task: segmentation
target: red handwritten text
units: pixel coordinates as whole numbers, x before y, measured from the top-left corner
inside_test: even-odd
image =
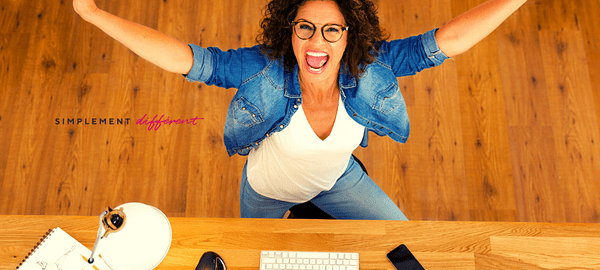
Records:
[[[141,125],[148,125],[148,130],[158,130],[162,124],[170,125],[173,124],[190,124],[197,125],[196,120],[201,120],[205,118],[199,118],[197,117],[183,120],[181,119],[173,120],[169,120],[169,119],[168,115],[164,121],[163,119],[164,115],[160,115],[162,116],[157,120],[158,115],[155,115],[153,119],[149,121],[149,118],[145,119],[147,115],[145,114],[144,116],[136,121],[136,124]]]

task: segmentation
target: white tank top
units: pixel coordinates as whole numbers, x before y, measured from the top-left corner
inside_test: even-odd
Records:
[[[352,153],[359,145],[363,137],[365,127],[355,122],[346,111],[340,96],[336,118],[330,135],[323,141],[312,130],[301,105],[292,117],[289,125],[283,130],[265,139],[259,147],[251,150],[248,157],[247,172],[247,179],[252,188],[258,193],[269,198],[296,203],[306,202],[320,193],[331,189],[337,180],[346,170]]]

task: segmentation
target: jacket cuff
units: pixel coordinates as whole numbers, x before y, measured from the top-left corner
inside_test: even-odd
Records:
[[[438,28],[425,32],[421,37],[424,49],[427,56],[434,64],[436,66],[442,64],[445,60],[450,58],[444,54],[438,46],[437,42],[435,38],[435,34]]]
[[[191,82],[204,82],[208,81],[211,76],[213,72],[213,57],[211,53],[208,49],[192,44],[187,45],[192,49],[194,62],[192,67],[190,71],[187,75],[183,74],[186,79]]]

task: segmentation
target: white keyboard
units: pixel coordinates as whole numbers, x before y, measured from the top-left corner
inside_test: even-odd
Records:
[[[324,252],[307,252],[285,251],[262,251],[261,253],[260,270],[359,270],[359,253]]]

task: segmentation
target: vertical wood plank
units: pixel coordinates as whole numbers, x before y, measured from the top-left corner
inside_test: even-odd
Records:
[[[595,112],[594,98],[588,71],[586,67],[586,57],[583,39],[580,31],[565,30],[560,32],[552,31],[543,31],[541,35],[543,40],[542,51],[546,57],[544,57],[550,101],[554,108],[551,112],[554,123],[555,142],[560,180],[563,184],[566,197],[566,202],[567,221],[582,220],[589,222],[596,222],[600,221],[597,210],[588,205],[597,205],[600,201],[593,190],[600,190],[600,147],[598,143],[600,137]]]
[[[469,191],[470,220],[477,220],[481,218],[488,220],[496,218],[503,221],[514,221],[516,210],[507,128],[503,89],[502,84],[495,35],[491,35],[464,54],[456,57],[458,71],[458,75],[463,136],[464,151]],[[480,4],[480,1],[453,2],[454,17]]]
[[[510,126],[508,130],[511,143],[510,147],[511,155],[511,160],[513,164],[513,171],[518,220],[522,221],[539,222],[543,221],[550,222],[566,222],[565,206],[560,202],[564,199],[563,189],[566,188],[562,185],[558,176],[555,160],[556,160],[556,149],[554,143],[554,134],[551,127],[525,126]]]
[[[600,55],[596,52],[600,51],[600,44],[594,41],[597,39],[597,35],[600,31],[600,25],[598,22],[598,15],[600,12],[600,3],[596,1],[590,1],[582,5],[578,5],[575,15],[582,21],[577,25],[581,28],[586,54],[586,58],[588,69],[590,74],[590,78],[596,111],[596,119],[600,122],[600,68],[597,67],[600,65]]]
[[[425,219],[468,220],[468,205],[463,156],[462,155],[462,140],[461,130],[453,128],[461,123],[456,82],[456,67],[451,63],[445,63],[444,66],[422,72],[412,78],[414,93],[414,107],[412,103],[413,96],[409,93],[408,111],[411,122],[411,136],[403,148],[401,155],[384,152],[393,156],[394,163],[378,162],[382,171],[391,170],[395,173],[394,182],[387,184],[396,186],[393,193],[397,201],[411,202],[408,209],[403,209],[409,218]],[[380,2],[380,9],[386,11],[381,20],[387,30],[389,24],[389,31],[393,39],[419,34],[440,26],[451,18],[448,1],[432,1],[439,9],[431,9],[418,3],[402,2]],[[399,13],[404,23],[398,25],[397,19]],[[402,81],[406,78],[400,78],[400,85],[406,85]],[[385,173],[381,178],[390,179]],[[382,153],[379,147],[374,153]],[[410,209],[419,209],[420,213]]]

